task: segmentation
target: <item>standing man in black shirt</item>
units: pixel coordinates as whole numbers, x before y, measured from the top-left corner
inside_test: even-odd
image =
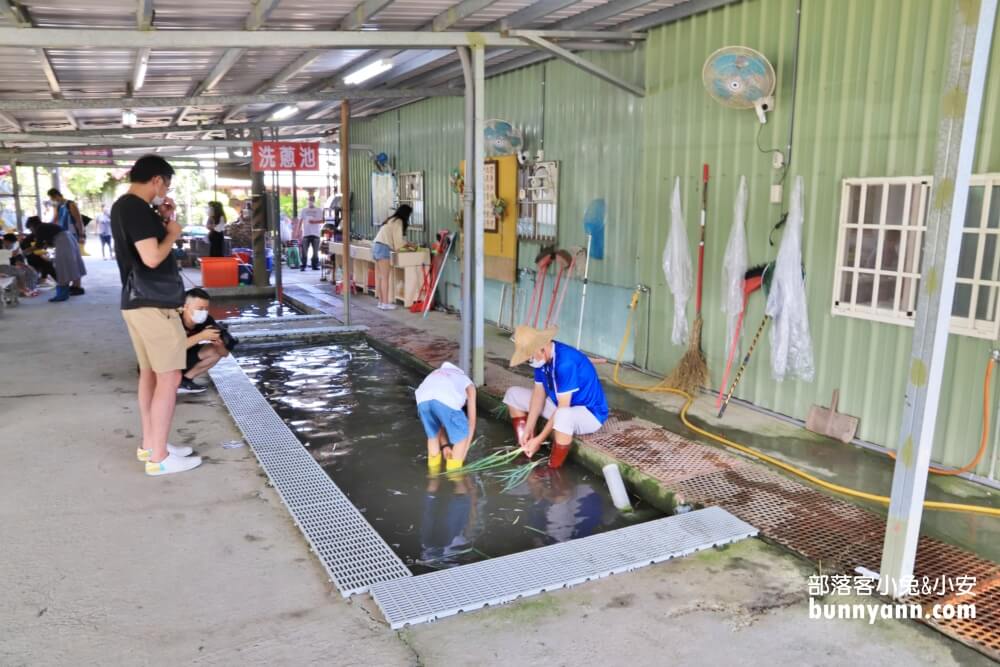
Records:
[[[128,192],[117,200],[111,210],[112,230],[123,287],[121,309],[134,347],[140,370],[138,393],[143,442],[136,453],[138,461],[145,463],[145,474],[155,476],[187,471],[202,463],[190,447],[169,445],[167,441],[175,407],[177,390],[186,361],[186,336],[179,312],[185,300],[178,267],[172,251],[182,231],[175,218],[174,204],[167,196],[174,170],[162,157],[148,154],[136,161],[129,174],[131,185]],[[165,303],[163,307],[147,307],[138,302],[128,285],[163,285],[180,287],[175,302]],[[158,300],[173,298],[157,293]]]

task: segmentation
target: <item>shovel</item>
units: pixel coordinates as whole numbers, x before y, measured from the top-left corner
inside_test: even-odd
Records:
[[[829,409],[816,405],[811,407],[806,420],[806,429],[815,433],[837,439],[844,443],[848,443],[853,440],[858,428],[859,418],[837,412],[839,397],[839,390],[835,389],[833,393],[831,405]]]

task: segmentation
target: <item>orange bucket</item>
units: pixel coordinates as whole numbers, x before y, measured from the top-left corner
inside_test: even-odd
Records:
[[[201,257],[202,287],[238,287],[238,273],[239,259],[232,257]]]

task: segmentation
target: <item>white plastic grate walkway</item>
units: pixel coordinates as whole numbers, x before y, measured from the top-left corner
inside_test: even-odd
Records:
[[[333,582],[344,597],[368,591],[373,584],[413,576],[404,564],[312,457],[233,359],[228,356],[210,371],[211,377],[237,425],[250,445],[264,470]]]
[[[758,535],[758,530],[718,507],[711,507],[685,514],[674,516],[587,537],[414,577],[382,582],[371,586],[372,595],[393,629],[431,621],[459,613],[478,609],[628,571]]]

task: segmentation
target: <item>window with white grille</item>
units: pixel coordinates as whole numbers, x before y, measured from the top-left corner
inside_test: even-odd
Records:
[[[843,183],[837,251],[837,269],[834,277],[833,314],[912,326],[922,265],[922,253],[928,204],[932,181],[930,177],[844,179]],[[972,176],[962,240],[951,325],[952,333],[995,340],[1000,332],[1000,247],[1000,173]]]

